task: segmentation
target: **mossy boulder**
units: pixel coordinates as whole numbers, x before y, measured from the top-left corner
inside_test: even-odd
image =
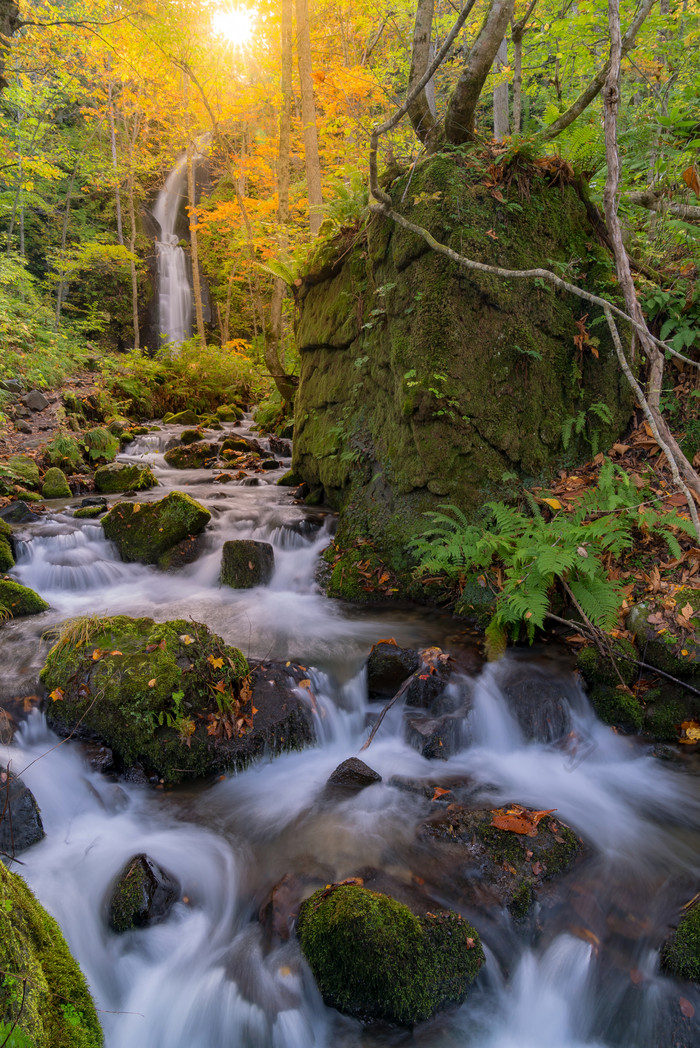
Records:
[[[622,687],[615,687],[608,684],[597,684],[592,689],[590,695],[591,702],[599,718],[606,724],[620,728],[623,732],[635,733],[641,731],[644,721],[644,710],[640,701]]]
[[[223,544],[220,578],[221,583],[237,589],[244,589],[267,584],[272,577],[274,570],[274,552],[271,544],[262,541],[241,539],[228,541]]]
[[[52,467],[45,473],[42,489],[42,496],[46,499],[70,498],[72,494],[65,475],[62,470],[57,467]]]
[[[337,884],[319,890],[303,903],[298,917],[298,933],[303,953],[310,966],[326,1004],[363,1020],[381,1020],[409,1026],[428,1018],[441,1008],[464,1000],[484,961],[484,953],[477,933],[458,913],[443,911],[417,916],[405,905],[390,897],[354,884]]]
[[[596,322],[601,313],[539,281],[509,280],[469,271],[430,250],[424,240],[375,214],[361,236],[340,233],[334,241],[319,242],[298,291],[297,345],[300,353],[300,380],[295,402],[293,469],[313,490],[321,486],[326,504],[341,512],[338,536],[349,549],[358,536],[372,540],[386,563],[401,576],[411,565],[409,540],[425,527],[424,513],[450,502],[475,521],[487,500],[503,496],[503,475],[510,472],[526,482],[589,456],[593,429],[599,447],[608,446],[625,428],[634,404],[605,327],[596,326],[597,356],[576,351],[576,323],[587,313]],[[457,158],[434,154],[393,185],[396,209],[462,254],[496,266],[527,270],[536,264],[551,270],[579,259],[574,281],[597,294],[618,296],[609,256],[600,245],[576,185],[556,184],[534,167],[500,184],[498,195]],[[591,424],[564,448],[565,423],[587,412]],[[610,411],[610,423],[600,421],[590,408],[603,402]]]
[[[203,436],[201,429],[198,428],[194,429],[187,429],[183,430],[180,436],[180,440],[183,445],[188,445],[202,440]]]
[[[0,614],[5,613],[13,618],[41,613],[49,608],[49,604],[45,601],[33,590],[10,580],[0,580]]]
[[[77,439],[64,433],[60,433],[47,444],[45,451],[46,460],[50,466],[55,466],[71,473],[81,471],[85,469],[83,457],[83,447]]]
[[[643,652],[645,662],[675,677],[686,680],[697,676],[700,685],[700,592],[686,590],[676,595],[676,606],[667,608],[650,601],[637,604],[629,613],[626,620],[627,629],[634,634],[639,650]],[[691,611],[688,619],[694,628],[693,633],[681,626],[676,619],[676,612],[688,607]]]
[[[30,488],[37,489],[41,486],[41,481],[39,469],[35,460],[28,455],[16,455],[9,458],[9,467],[19,479],[23,483]]]
[[[0,519],[0,573],[5,573],[15,565],[14,553],[12,545],[12,529],[4,520]]]
[[[234,422],[244,418],[244,413],[242,409],[235,405],[222,405],[216,409],[216,416],[220,422]]]
[[[177,446],[167,451],[164,457],[167,464],[173,468],[180,469],[200,469],[213,465],[219,453],[219,445],[213,442],[199,441],[200,442]]]
[[[157,501],[143,504],[127,502],[118,502],[101,521],[106,537],[116,543],[123,561],[156,564],[164,553],[182,541],[203,531],[212,516],[208,510],[185,493],[175,491]]]
[[[250,454],[258,455],[262,455],[262,449],[259,443],[255,439],[236,436],[237,437],[229,437],[224,440],[221,445],[222,451],[237,451]]]
[[[176,879],[146,855],[142,853],[130,858],[120,872],[107,902],[108,922],[113,931],[120,933],[137,928],[151,926],[166,918],[179,894],[179,885]]]
[[[637,677],[639,670],[635,660],[638,658],[637,651],[631,642],[623,638],[610,642],[610,655],[604,656],[593,646],[583,648],[578,654],[576,665],[589,688],[599,683],[614,687],[620,684],[630,686]]]
[[[45,836],[39,808],[33,795],[21,779],[6,768],[0,765],[0,794],[2,801],[0,808],[0,856],[13,856],[40,841]]]
[[[148,466],[142,466],[135,464],[114,463],[103,466],[95,472],[95,486],[97,491],[107,494],[128,491],[142,491],[157,486],[158,482],[154,474]]]
[[[80,519],[94,519],[106,512],[106,506],[96,505],[86,506],[76,509],[73,514],[74,517]]]
[[[291,469],[286,472],[277,481],[278,486],[292,487],[298,487],[302,482],[302,478]]]
[[[101,1048],[103,1037],[86,981],[68,948],[56,921],[41,906],[20,876],[9,872],[0,862],[0,969],[3,974],[3,991],[0,995],[0,1038],[11,1037],[8,1043],[35,1048]],[[15,1035],[9,1035],[14,1025]]]
[[[48,724],[58,733],[99,742],[112,749],[117,766],[123,770],[138,764],[166,782],[177,782],[239,768],[264,754],[273,754],[307,745],[314,740],[311,709],[296,693],[306,671],[295,665],[257,664],[251,669],[242,654],[200,624],[178,619],[158,624],[151,620],[120,617],[78,620],[68,624],[48,656],[40,678],[50,694],[46,711]]]
[[[391,598],[392,592],[396,592],[396,579],[388,569],[385,562],[375,548],[374,543],[359,538],[346,549],[341,541],[334,541],[322,555],[331,568],[326,585],[327,596],[360,603],[383,602]],[[319,504],[322,499],[315,500],[309,495],[305,500],[307,505]]]
[[[197,426],[199,422],[199,417],[196,412],[190,409],[187,409],[178,413],[169,415],[167,418],[167,424],[189,426]],[[164,416],[164,423],[166,420]]]
[[[700,906],[695,905],[681,920],[677,928],[665,943],[661,952],[661,962],[662,968],[682,978],[700,982]]]

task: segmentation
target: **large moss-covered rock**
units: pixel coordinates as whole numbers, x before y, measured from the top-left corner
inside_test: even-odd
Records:
[[[251,669],[239,650],[230,646],[203,625],[179,619],[158,624],[151,620],[120,617],[78,620],[68,624],[48,657],[40,678],[50,694],[46,709],[48,724],[60,734],[98,741],[108,746],[122,770],[138,763],[170,783],[242,767],[257,757],[303,747],[314,740],[311,710],[295,690],[308,674],[294,664],[257,664]]]
[[[219,451],[219,444],[205,441],[200,441],[195,443],[184,444],[170,449],[166,452],[164,457],[167,464],[173,468],[182,469],[199,469],[214,463]]]
[[[155,476],[149,467],[136,464],[112,463],[97,470],[95,474],[95,486],[98,491],[106,494],[127,491],[141,491],[157,486],[158,482]]]
[[[35,460],[30,455],[16,455],[9,458],[9,467],[27,487],[37,489],[40,487],[41,483],[39,469]]]
[[[164,417],[163,421],[173,425],[197,426],[199,422],[199,417],[196,412],[191,409],[187,409],[175,414],[169,414]]]
[[[4,613],[12,618],[41,613],[49,608],[49,604],[33,590],[10,580],[0,580],[0,614]]]
[[[174,491],[162,499],[149,503],[118,502],[101,521],[106,537],[116,543],[123,561],[156,564],[164,553],[182,541],[203,531],[212,516],[208,510],[185,493]]]
[[[46,471],[42,488],[42,496],[47,499],[69,498],[72,494],[65,475],[62,470],[57,467],[51,467]]]
[[[530,480],[569,459],[590,455],[592,431],[602,448],[625,427],[633,404],[605,328],[595,327],[596,355],[576,347],[577,321],[592,309],[573,297],[556,292],[542,281],[509,280],[465,270],[429,249],[423,240],[376,214],[359,240],[355,231],[319,248],[299,291],[297,342],[301,357],[300,384],[296,398],[293,469],[314,491],[320,486],[329,505],[342,511],[337,541],[347,549],[359,535],[372,539],[389,566],[399,571],[410,564],[406,541],[422,527],[421,513],[451,502],[473,517],[489,497],[504,495],[504,473]],[[569,278],[592,291],[615,295],[608,256],[600,246],[574,185],[552,185],[534,169],[523,173],[527,192],[506,180],[495,197],[492,187],[477,183],[457,158],[433,156],[415,170],[405,203],[406,178],[392,190],[397,209],[461,253],[489,264],[522,269],[577,264]],[[564,424],[602,402],[611,410],[609,425],[589,411],[587,427],[565,451],[562,438]]]
[[[102,1033],[87,985],[78,965],[70,953],[57,923],[46,912],[20,877],[10,872],[0,862],[0,970],[4,976],[0,996],[0,1037],[4,1040],[10,1036],[10,1030],[15,1024],[15,1032],[8,1042],[22,1048],[98,1048],[103,1044]]]
[[[228,541],[223,544],[220,580],[223,584],[239,589],[250,588],[260,585],[266,585],[272,577],[274,570],[274,551],[271,544],[262,541],[241,539]]]
[[[298,932],[303,952],[311,968],[326,1003],[360,1019],[380,1020],[409,1025],[427,1018],[446,1005],[463,1001],[484,960],[483,950],[477,933],[459,914],[445,910],[416,917],[406,905],[356,884],[338,884],[319,890],[301,905],[298,922]]]

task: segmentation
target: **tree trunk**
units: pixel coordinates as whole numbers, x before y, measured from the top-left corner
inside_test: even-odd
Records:
[[[118,163],[113,96],[113,87],[111,79],[108,84],[108,99],[112,163],[115,181],[115,201],[117,232],[118,243],[123,246],[124,244],[121,203],[120,184],[118,169]]]
[[[297,38],[297,52],[301,91],[302,115],[308,202],[309,206],[309,224],[312,235],[316,236],[321,226],[323,201],[321,179],[321,173],[316,122],[316,113],[313,88],[311,47],[309,23],[308,0],[296,0]]]
[[[408,94],[410,96],[415,86],[425,73],[432,59],[432,28],[434,13],[434,0],[418,0],[414,28]],[[408,106],[408,114],[417,136],[424,145],[428,143],[435,128],[435,117],[429,102],[426,85]]]
[[[134,113],[132,132],[129,138],[128,173],[127,180],[127,199],[130,224],[130,233],[129,250],[133,256],[136,250],[137,227],[136,222],[134,174],[134,152],[139,130],[140,121],[137,113]],[[133,349],[140,349],[140,337],[138,299],[138,275],[135,262],[132,257],[130,264],[132,307]]]
[[[493,96],[494,124],[494,139],[501,143],[510,132],[509,107],[509,89],[506,77],[494,87]],[[502,73],[503,69],[508,63],[507,37],[503,37],[496,56],[495,67],[496,74]]]
[[[513,134],[519,134],[521,130],[522,118],[522,49],[523,39],[527,23],[532,14],[538,0],[531,0],[525,14],[519,19],[511,23],[511,38],[513,43],[514,55],[513,100],[513,115],[512,126]]]
[[[447,141],[453,144],[460,144],[474,139],[474,116],[479,97],[514,10],[516,0],[493,0],[449,103],[445,121],[445,134]]]
[[[7,85],[7,81],[4,75],[6,54],[9,49],[9,38],[16,32],[20,25],[20,13],[18,5],[14,0],[0,0],[0,93]]]
[[[197,148],[193,145],[189,145],[187,153],[187,176],[189,207],[189,226],[194,300],[197,331],[202,349],[206,347],[206,335],[204,325],[198,251],[197,218],[194,167],[194,153]]]

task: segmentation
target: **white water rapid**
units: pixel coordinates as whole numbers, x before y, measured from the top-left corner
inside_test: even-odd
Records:
[[[220,486],[208,470],[169,470],[163,459],[164,446],[180,430],[164,427],[132,444],[128,459],[152,464],[162,486],[138,499],[159,498],[174,488],[187,491],[213,511],[204,551],[197,562],[172,574],[121,562],[97,522],[74,519],[71,502],[53,509],[41,522],[19,527],[20,553],[14,576],[50,601],[51,611],[2,627],[3,696],[32,694],[49,642],[41,639],[47,627],[74,615],[106,612],[199,620],[252,657],[297,658],[307,667],[317,701],[316,747],[263,762],[212,785],[165,791],[118,782],[90,770],[80,743],[58,743],[35,710],[0,757],[24,778],[41,807],[46,839],[21,854],[20,872],[58,922],[89,980],[104,1028],[107,1048],[490,1048],[687,1048],[700,1045],[699,1021],[680,1012],[681,995],[700,1017],[699,993],[659,972],[659,950],[670,920],[700,886],[700,809],[697,770],[676,768],[636,741],[618,735],[598,721],[570,668],[547,650],[518,652],[450,686],[473,697],[460,749],[446,761],[428,761],[404,741],[400,711],[391,711],[363,758],[383,777],[381,782],[341,798],[325,791],[327,777],[342,760],[357,754],[367,734],[368,705],[363,661],[376,640],[393,636],[403,646],[437,644],[463,654],[471,642],[459,623],[419,609],[359,609],[324,597],[313,580],[320,552],[331,538],[331,518],[293,502],[290,490],[274,485],[282,470]],[[294,940],[270,947],[258,918],[259,908],[282,877],[291,872],[312,887],[377,868],[407,884],[423,883],[434,905],[458,909],[479,929],[488,960],[464,1004],[408,1031],[366,1026],[325,1007]],[[392,777],[470,781],[475,801],[491,808],[510,802],[556,811],[586,842],[584,859],[541,894],[533,923],[520,927],[505,909],[477,907],[472,889],[479,871],[453,864],[447,870],[415,833],[432,808],[427,796],[392,785]],[[167,919],[153,927],[116,935],[105,920],[105,897],[126,859],[144,850],[181,884],[181,897]],[[536,683],[559,682],[578,741],[576,749],[526,740],[509,707],[504,683],[515,672]],[[276,570],[269,586],[239,592],[218,585],[221,544],[234,537],[264,538],[275,546]]]
[[[153,209],[153,214],[160,226],[160,235],[156,241],[158,281],[159,334],[162,343],[180,344],[191,336],[193,303],[188,260],[175,231],[180,208],[185,195],[187,172],[187,156],[183,155],[169,175]]]

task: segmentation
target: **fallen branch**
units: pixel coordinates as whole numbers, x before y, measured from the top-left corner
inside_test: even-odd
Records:
[[[362,752],[367,749],[373,740],[385,716],[397,701],[400,698],[405,694],[414,678],[414,673],[402,683],[402,684],[394,696],[386,703],[373,726],[368,738],[361,748],[359,752]]]

